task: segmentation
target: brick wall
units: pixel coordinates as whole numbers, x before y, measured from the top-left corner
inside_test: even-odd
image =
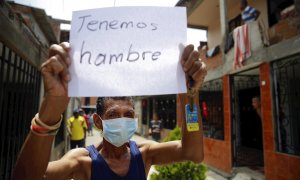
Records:
[[[200,57],[202,60],[206,65],[206,67],[208,71],[211,70],[215,69],[224,64],[223,59],[223,54],[220,52],[216,55],[210,58],[206,58],[206,50],[201,50],[199,51],[200,53]]]
[[[90,105],[96,105],[97,99],[97,97],[91,97],[90,100]]]
[[[266,82],[266,84],[261,86],[261,92],[262,112],[263,126],[264,148],[264,152],[265,172],[266,180],[294,180],[299,179],[300,175],[300,157],[293,156],[281,153],[276,152],[275,142],[276,138],[274,135],[275,131],[274,124],[273,125],[272,106],[271,82],[270,73],[270,64],[265,64],[260,65],[260,80]]]
[[[280,21],[269,29],[269,37],[270,45],[275,44],[284,40],[289,39],[299,34],[300,34],[300,15],[294,15],[294,14],[285,19],[280,20]]]

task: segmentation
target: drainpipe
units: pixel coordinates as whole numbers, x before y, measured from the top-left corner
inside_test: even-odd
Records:
[[[222,40],[221,45],[223,61],[225,60],[224,50],[225,48],[226,39],[228,31],[227,13],[227,0],[219,0],[220,15],[221,31],[221,36]]]

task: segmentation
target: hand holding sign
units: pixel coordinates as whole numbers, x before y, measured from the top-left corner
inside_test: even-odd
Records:
[[[186,13],[185,8],[149,7],[119,7],[117,8],[106,8],[74,12],[72,20],[70,36],[71,50],[71,57],[73,61],[70,67],[71,80],[69,84],[69,96],[119,96],[142,95],[171,94],[183,93],[186,92],[185,79],[184,73],[181,66],[179,57],[183,49],[180,45],[186,41]]]
[[[48,58],[41,66],[41,71],[43,79],[45,95],[41,104],[39,112],[39,118],[43,120],[43,122],[49,125],[56,124],[60,119],[62,114],[65,110],[67,106],[69,101],[68,92],[68,82],[70,79],[69,69],[68,68],[71,62],[70,63],[69,53],[70,47],[69,43],[64,42],[59,45],[53,44],[49,49],[49,53]]]
[[[199,90],[202,84],[207,73],[205,64],[199,60],[199,56],[200,56],[199,52],[195,51],[194,50],[194,46],[192,45],[188,45],[184,50],[184,51],[181,58],[181,62],[183,69],[185,72],[187,76],[188,76],[195,82],[191,88],[195,89],[197,91]]]
[[[59,45],[53,44],[49,49],[49,53],[48,58],[41,66],[41,73],[42,73],[45,86],[45,91],[48,96],[55,96],[59,97],[63,96],[67,96],[68,88],[68,82],[70,79],[70,75],[68,69],[69,66],[71,62],[70,63],[69,53],[70,47],[69,43],[65,42]]]

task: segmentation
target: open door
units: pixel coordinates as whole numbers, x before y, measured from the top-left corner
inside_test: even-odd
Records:
[[[254,69],[247,71],[231,76],[231,84],[232,90],[231,94],[232,102],[232,131],[233,153],[233,164],[237,167],[241,166],[256,167],[262,167],[264,163],[263,160],[263,146],[262,125],[262,121],[261,116],[259,112],[261,107],[257,108],[253,103],[254,99],[258,99],[260,104],[259,69]]]

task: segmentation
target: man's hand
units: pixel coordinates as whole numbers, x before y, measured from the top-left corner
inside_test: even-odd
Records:
[[[68,87],[68,82],[70,79],[70,75],[68,69],[68,68],[71,62],[68,54],[70,49],[69,43],[65,42],[58,45],[55,44],[50,47],[49,52],[48,59],[43,63],[41,67],[41,71],[43,76],[45,91],[46,96],[57,96],[61,97],[62,96],[67,97]]]
[[[193,45],[189,45],[185,47],[185,48],[181,58],[181,62],[183,69],[185,72],[187,77],[189,77],[193,79],[194,80],[194,84],[192,88],[196,90],[199,90],[202,84],[207,73],[206,68],[204,63],[199,60],[199,57],[200,55],[198,51],[194,51],[194,47]]]
[[[68,92],[68,82],[70,79],[70,75],[68,69],[71,62],[69,55],[70,47],[69,43],[65,42],[58,45],[53,45],[49,48],[49,52],[48,59],[43,63],[41,67],[41,71],[43,78],[44,82],[45,96],[42,102],[42,104],[39,112],[39,116],[42,121],[49,125],[52,125],[59,121],[61,115],[65,110],[67,106],[69,101]]]

